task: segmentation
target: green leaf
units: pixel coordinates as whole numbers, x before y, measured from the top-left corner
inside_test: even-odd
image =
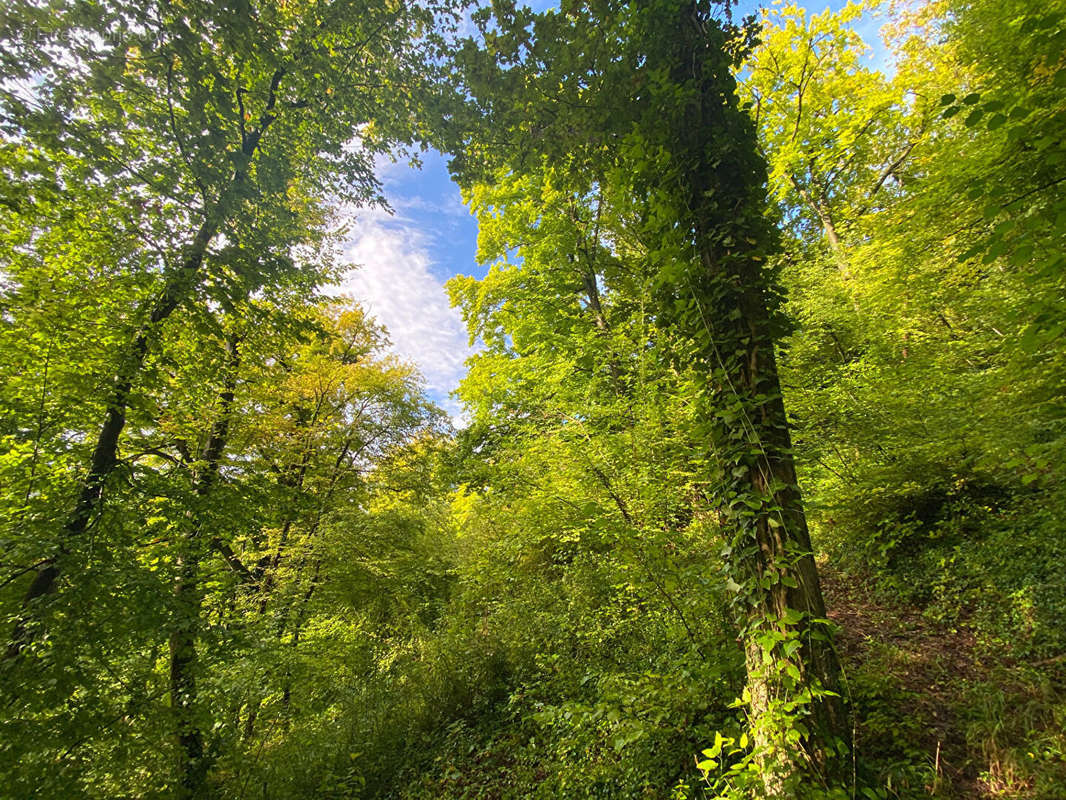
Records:
[[[987,123],[989,130],[994,130],[1000,128],[1006,123],[1007,119],[1002,113],[995,113],[988,121]]]
[[[782,621],[787,625],[791,626],[797,624],[807,617],[807,613],[806,612],[791,608],[787,608],[782,616]]]

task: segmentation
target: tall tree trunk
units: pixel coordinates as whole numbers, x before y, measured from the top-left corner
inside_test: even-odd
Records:
[[[143,366],[147,352],[158,336],[160,327],[187,294],[202,263],[207,247],[217,231],[217,222],[207,219],[198,231],[179,268],[168,277],[161,292],[153,302],[146,324],[141,328],[121,357],[110,389],[105,415],[75,507],[62,528],[59,544],[60,550],[41,563],[23,599],[23,611],[16,622],[6,653],[6,658],[16,657],[29,639],[29,608],[33,602],[53,592],[61,571],[60,559],[69,549],[69,545],[82,537],[101,501],[105,484],[117,465],[118,441],[126,423],[126,412],[135,381]]]
[[[350,432],[333,462],[326,489],[306,532],[306,539],[309,543],[315,538],[347,462],[359,452],[351,450],[355,438]],[[283,533],[273,557],[268,557],[258,565],[261,594],[256,612],[262,617],[266,614],[271,595],[276,583],[277,570],[285,553],[284,542],[296,521],[294,515],[288,515],[285,520]],[[298,647],[308,605],[319,583],[322,560],[316,559],[310,584],[299,605],[292,643],[293,648]],[[243,731],[243,738],[246,743],[252,739],[264,699],[262,695],[258,695],[249,702],[248,714]],[[288,620],[297,601],[293,600],[286,608],[279,609],[275,635],[279,641],[284,637]],[[291,674],[286,670],[283,686],[282,706],[287,714],[291,698]],[[310,465],[309,453],[305,451],[300,462],[297,486],[301,485]],[[312,416],[312,421],[317,418],[317,414]],[[302,563],[297,570],[302,569]]]
[[[757,601],[748,608],[745,648],[751,713],[756,720],[771,713],[773,700],[788,700],[806,690],[817,690],[810,706],[810,717],[802,721],[809,732],[803,742],[803,753],[790,747],[771,726],[754,725],[759,747],[771,754],[763,768],[769,797],[782,797],[789,778],[814,771],[813,777],[827,781],[838,780],[837,743],[848,739],[848,724],[840,699],[839,664],[827,631],[821,622],[826,611],[797,479],[772,342],[757,332],[766,325],[765,309],[752,308],[748,330],[752,342],[763,342],[750,348],[747,354],[748,370],[738,370],[734,379],[749,398],[768,397],[752,420],[761,454],[747,465],[744,480],[754,497],[766,498],[754,521],[755,547],[741,553],[737,569],[758,592]],[[790,654],[776,645],[766,646],[761,638],[769,629],[799,642],[799,649]],[[788,668],[795,667],[800,679],[789,686]],[[816,696],[826,689],[834,694]]]
[[[307,588],[299,600],[299,604],[296,610],[296,617],[293,623],[290,645],[294,658],[299,645],[305,623],[306,624],[310,602],[319,583],[322,560],[317,559]],[[292,718],[291,700],[292,696],[292,675],[291,668],[287,667],[284,675],[282,699],[283,724],[287,730]]]
[[[755,150],[754,130],[737,105],[733,80],[722,52],[723,43],[694,2],[681,8],[678,55],[671,73],[690,92],[675,146],[679,214],[690,231],[701,269],[682,290],[695,297],[708,375],[709,421],[718,432],[710,445],[723,459],[734,497],[722,497],[723,517],[735,532],[728,568],[748,599],[740,623],[745,641],[751,721],[763,762],[766,796],[778,798],[802,785],[833,784],[840,778],[839,744],[847,743],[849,728],[839,696],[839,664],[824,624],[825,609],[796,475],[774,349],[775,329],[769,283],[762,258],[773,249],[774,238],[763,215],[765,167]],[[808,709],[800,748],[792,747],[775,728],[778,701],[797,700]],[[800,699],[813,687],[810,699]]]
[[[201,455],[194,486],[194,495],[197,508],[186,516],[191,523],[181,544],[183,551],[177,559],[177,573],[174,585],[174,622],[169,638],[170,663],[169,676],[170,699],[178,748],[179,798],[197,798],[203,796],[209,765],[204,746],[204,737],[197,720],[198,699],[196,677],[197,656],[196,643],[199,633],[203,594],[199,576],[199,569],[204,547],[205,502],[217,480],[220,462],[228,437],[240,360],[238,339],[232,336],[227,343],[229,355],[226,378],[219,396],[219,411]]]
[[[196,718],[198,705],[196,669],[197,663],[196,641],[199,628],[202,599],[199,584],[199,554],[194,541],[186,542],[186,552],[178,559],[176,580],[174,586],[174,624],[169,637],[169,687],[171,710],[174,720],[174,733],[178,748],[177,768],[179,779],[177,798],[196,798],[202,795],[209,768],[205,754],[203,733]]]
[[[749,601],[743,621],[751,714],[757,747],[769,754],[763,765],[768,797],[783,797],[786,785],[802,773],[823,782],[838,779],[837,743],[847,742],[849,728],[840,696],[839,664],[824,623],[826,611],[798,484],[772,340],[768,334],[771,328],[763,287],[744,279],[739,295],[724,303],[709,305],[707,316],[719,321],[728,320],[737,307],[743,312],[731,330],[719,323],[711,336],[726,347],[736,344],[737,359],[724,358],[727,390],[718,393],[716,402],[726,406],[740,399],[751,431],[743,440],[747,453],[732,466],[736,491],[745,499],[757,501],[753,516],[745,519],[731,556],[733,578],[749,590]],[[778,737],[773,724],[761,724],[776,700],[784,700],[816,687],[810,706],[810,718],[802,721],[808,731],[800,752]],[[771,631],[798,642],[799,648],[791,652],[782,649],[783,639],[764,639]],[[705,245],[700,254],[706,269],[714,274],[715,266]],[[800,675],[795,685],[787,686],[790,666]]]
[[[794,176],[790,176],[791,182],[804,201],[817,217],[825,235],[838,266],[842,279],[847,280],[851,279],[850,269],[846,259],[842,242],[835,223],[829,212],[824,196],[816,197],[807,189],[802,186]]]

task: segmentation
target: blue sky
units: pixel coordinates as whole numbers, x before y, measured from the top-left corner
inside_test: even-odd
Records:
[[[424,155],[421,169],[412,168],[405,162],[379,161],[379,174],[394,214],[375,209],[358,211],[350,222],[343,256],[356,267],[342,284],[342,290],[361,303],[388,330],[394,353],[419,367],[431,398],[458,420],[460,407],[450,395],[465,372],[464,361],[472,352],[465,327],[456,309],[451,308],[443,283],[454,274],[484,275],[485,270],[476,263],[477,224],[461,201],[459,190],[450,180],[444,157],[434,151]]]
[[[476,262],[477,223],[461,202],[460,193],[448,176],[445,158],[437,152],[426,153],[421,169],[412,168],[405,162],[379,161],[379,174],[394,214],[378,210],[359,211],[349,215],[349,233],[344,248],[345,259],[355,267],[342,283],[341,290],[357,300],[388,329],[394,353],[417,366],[422,373],[431,398],[461,424],[461,406],[450,396],[465,372],[464,362],[472,352],[466,331],[456,309],[451,308],[442,284],[456,273],[483,276],[486,268]],[[868,43],[876,40],[877,23],[871,20],[859,27]],[[835,9],[845,5],[842,0],[810,4],[807,9],[819,12],[827,6]],[[735,13],[748,14],[760,4],[746,0]],[[531,5],[545,9],[556,4],[550,0],[540,0]],[[883,62],[883,49],[872,58]]]

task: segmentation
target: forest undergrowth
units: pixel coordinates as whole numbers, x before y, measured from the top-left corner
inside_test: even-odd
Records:
[[[908,606],[889,594],[878,597],[869,574],[842,575],[829,568],[823,571],[830,617],[841,626],[838,639],[857,718],[856,758],[872,758],[885,764],[886,786],[922,788],[932,797],[957,798],[1040,796],[1038,782],[1050,797],[1062,780],[1061,768],[1052,767],[1048,775],[1035,763],[1062,748],[1063,673],[1050,663],[1026,664],[978,642],[964,615],[954,616],[951,625],[919,606]]]

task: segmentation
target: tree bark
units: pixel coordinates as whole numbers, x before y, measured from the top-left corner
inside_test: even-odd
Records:
[[[186,516],[191,523],[183,543],[184,551],[177,559],[177,574],[173,588],[175,619],[168,641],[170,651],[169,680],[171,710],[174,717],[174,732],[178,747],[179,798],[198,798],[203,796],[209,765],[204,746],[204,737],[197,721],[198,699],[196,677],[197,656],[196,643],[199,634],[202,597],[199,574],[203,535],[206,525],[203,505],[217,481],[221,458],[227,443],[240,361],[238,338],[231,337],[228,342],[229,357],[226,378],[219,396],[219,411],[201,455],[198,472],[194,485],[194,496],[198,507]]]
[[[752,726],[765,757],[763,768],[766,796],[782,798],[787,786],[835,783],[840,776],[839,744],[848,740],[849,728],[839,694],[839,663],[823,624],[825,609],[796,475],[774,349],[775,326],[766,271],[761,256],[771,248],[775,234],[766,228],[763,215],[765,166],[755,152],[754,131],[735,102],[735,86],[712,30],[695,2],[683,5],[679,29],[679,58],[672,71],[678,83],[693,90],[675,143],[682,219],[690,227],[701,270],[689,288],[696,298],[707,345],[702,357],[712,373],[709,377],[710,402],[722,408],[739,401],[742,418],[731,424],[745,429],[739,447],[726,436],[724,446],[735,449],[735,460],[726,464],[736,478],[735,491],[757,505],[753,517],[740,517],[735,524],[745,545],[734,548],[729,569],[747,586],[751,602],[740,622],[744,632]],[[773,725],[762,725],[775,701],[814,686],[835,694],[813,693],[801,749],[775,745]],[[794,653],[770,652],[758,638],[766,630],[799,637],[800,645]],[[797,686],[790,688],[777,671],[790,665],[801,674]],[[747,151],[736,140],[745,133],[750,140]],[[728,156],[716,151],[733,148]],[[742,240],[752,244],[746,252]]]

